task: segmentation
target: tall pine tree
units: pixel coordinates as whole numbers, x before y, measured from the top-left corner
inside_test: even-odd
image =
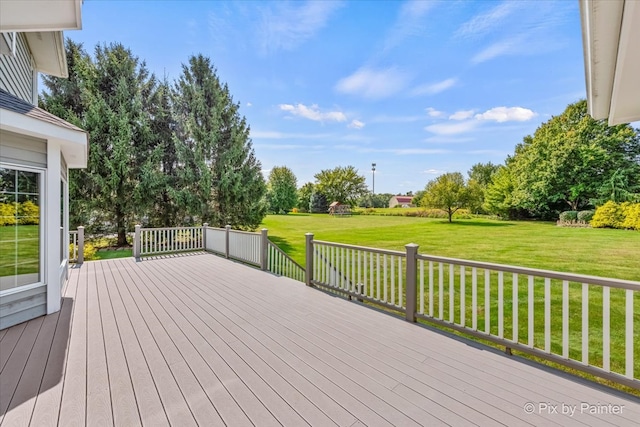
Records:
[[[177,193],[180,203],[194,216],[215,226],[231,225],[236,228],[256,229],[266,213],[264,198],[266,187],[261,171],[261,165],[255,156],[249,136],[249,128],[244,117],[239,114],[239,105],[234,102],[227,85],[220,82],[215,69],[208,58],[198,55],[190,58],[175,86],[174,97],[178,121],[178,145],[177,149],[178,165],[177,177],[178,187]]]

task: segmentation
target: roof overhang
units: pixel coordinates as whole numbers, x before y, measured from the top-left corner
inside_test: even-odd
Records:
[[[640,57],[640,2],[632,0],[580,0],[580,6],[587,92],[589,113],[596,119],[608,119],[610,125],[640,121]]]
[[[64,37],[62,31],[55,31],[51,32],[30,32],[24,33],[28,43],[35,63],[35,69],[40,72],[50,75],[64,78],[68,77],[68,71],[64,41]]]
[[[79,29],[82,27],[81,10],[82,4],[82,0],[0,0],[0,32],[46,32]]]
[[[44,139],[48,141],[57,143],[60,147],[69,168],[86,168],[88,157],[88,135],[85,131],[71,129],[6,109],[0,107],[0,129]]]

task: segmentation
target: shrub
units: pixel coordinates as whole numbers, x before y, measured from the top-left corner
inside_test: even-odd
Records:
[[[597,208],[591,221],[592,228],[621,228],[624,221],[624,213],[620,204],[612,201],[608,201],[603,205]]]
[[[38,225],[39,221],[40,211],[39,206],[36,205],[31,201],[28,200],[19,205],[18,212],[21,218],[20,220],[20,224],[25,225]]]
[[[578,221],[578,212],[576,211],[565,211],[560,213],[559,218],[560,222],[573,222]]]
[[[623,228],[634,230],[640,230],[640,203],[633,204],[623,204],[623,213],[625,218],[621,225],[622,229]]]
[[[298,208],[293,208],[292,211],[292,213],[296,214],[300,212],[299,211]]]
[[[97,253],[97,249],[92,243],[86,242],[84,244],[84,260],[90,260],[95,259],[96,253]],[[69,244],[69,252],[70,256],[73,256],[73,244]]]
[[[15,215],[16,213],[16,207],[14,203],[0,203],[0,226],[15,225],[16,223]]]
[[[593,210],[585,210],[583,211],[579,211],[577,215],[577,219],[579,222],[590,223],[594,215],[595,211]]]

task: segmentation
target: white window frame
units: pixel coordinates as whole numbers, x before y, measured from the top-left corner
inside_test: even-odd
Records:
[[[12,169],[14,170],[37,173],[39,176],[39,197],[40,201],[39,220],[40,229],[39,232],[39,253],[40,263],[39,280],[36,282],[19,286],[9,289],[0,292],[0,297],[9,295],[45,285],[43,278],[46,272],[45,257],[45,245],[47,226],[46,222],[47,200],[45,189],[47,169],[27,166],[18,164],[0,162],[0,168]]]

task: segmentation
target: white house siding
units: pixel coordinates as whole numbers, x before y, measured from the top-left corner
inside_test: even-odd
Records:
[[[21,33],[17,33],[16,47],[16,51],[15,55],[0,55],[0,88],[29,103],[33,103],[35,90],[34,83],[34,73],[32,65],[32,58],[25,36]],[[0,37],[4,37],[6,42],[11,46],[11,37],[13,37],[13,33],[1,33]]]
[[[12,291],[3,293],[0,297],[0,330],[5,328],[42,315],[47,314],[47,286],[43,284],[38,286],[26,286],[26,289],[16,288]],[[11,165],[21,165],[46,169],[47,165],[47,141],[2,130],[0,130],[0,163]],[[41,231],[41,238],[44,238],[44,227]],[[43,274],[45,269],[41,268]]]
[[[43,168],[47,168],[47,142],[43,140],[3,130],[0,130],[0,162],[9,164]]]

